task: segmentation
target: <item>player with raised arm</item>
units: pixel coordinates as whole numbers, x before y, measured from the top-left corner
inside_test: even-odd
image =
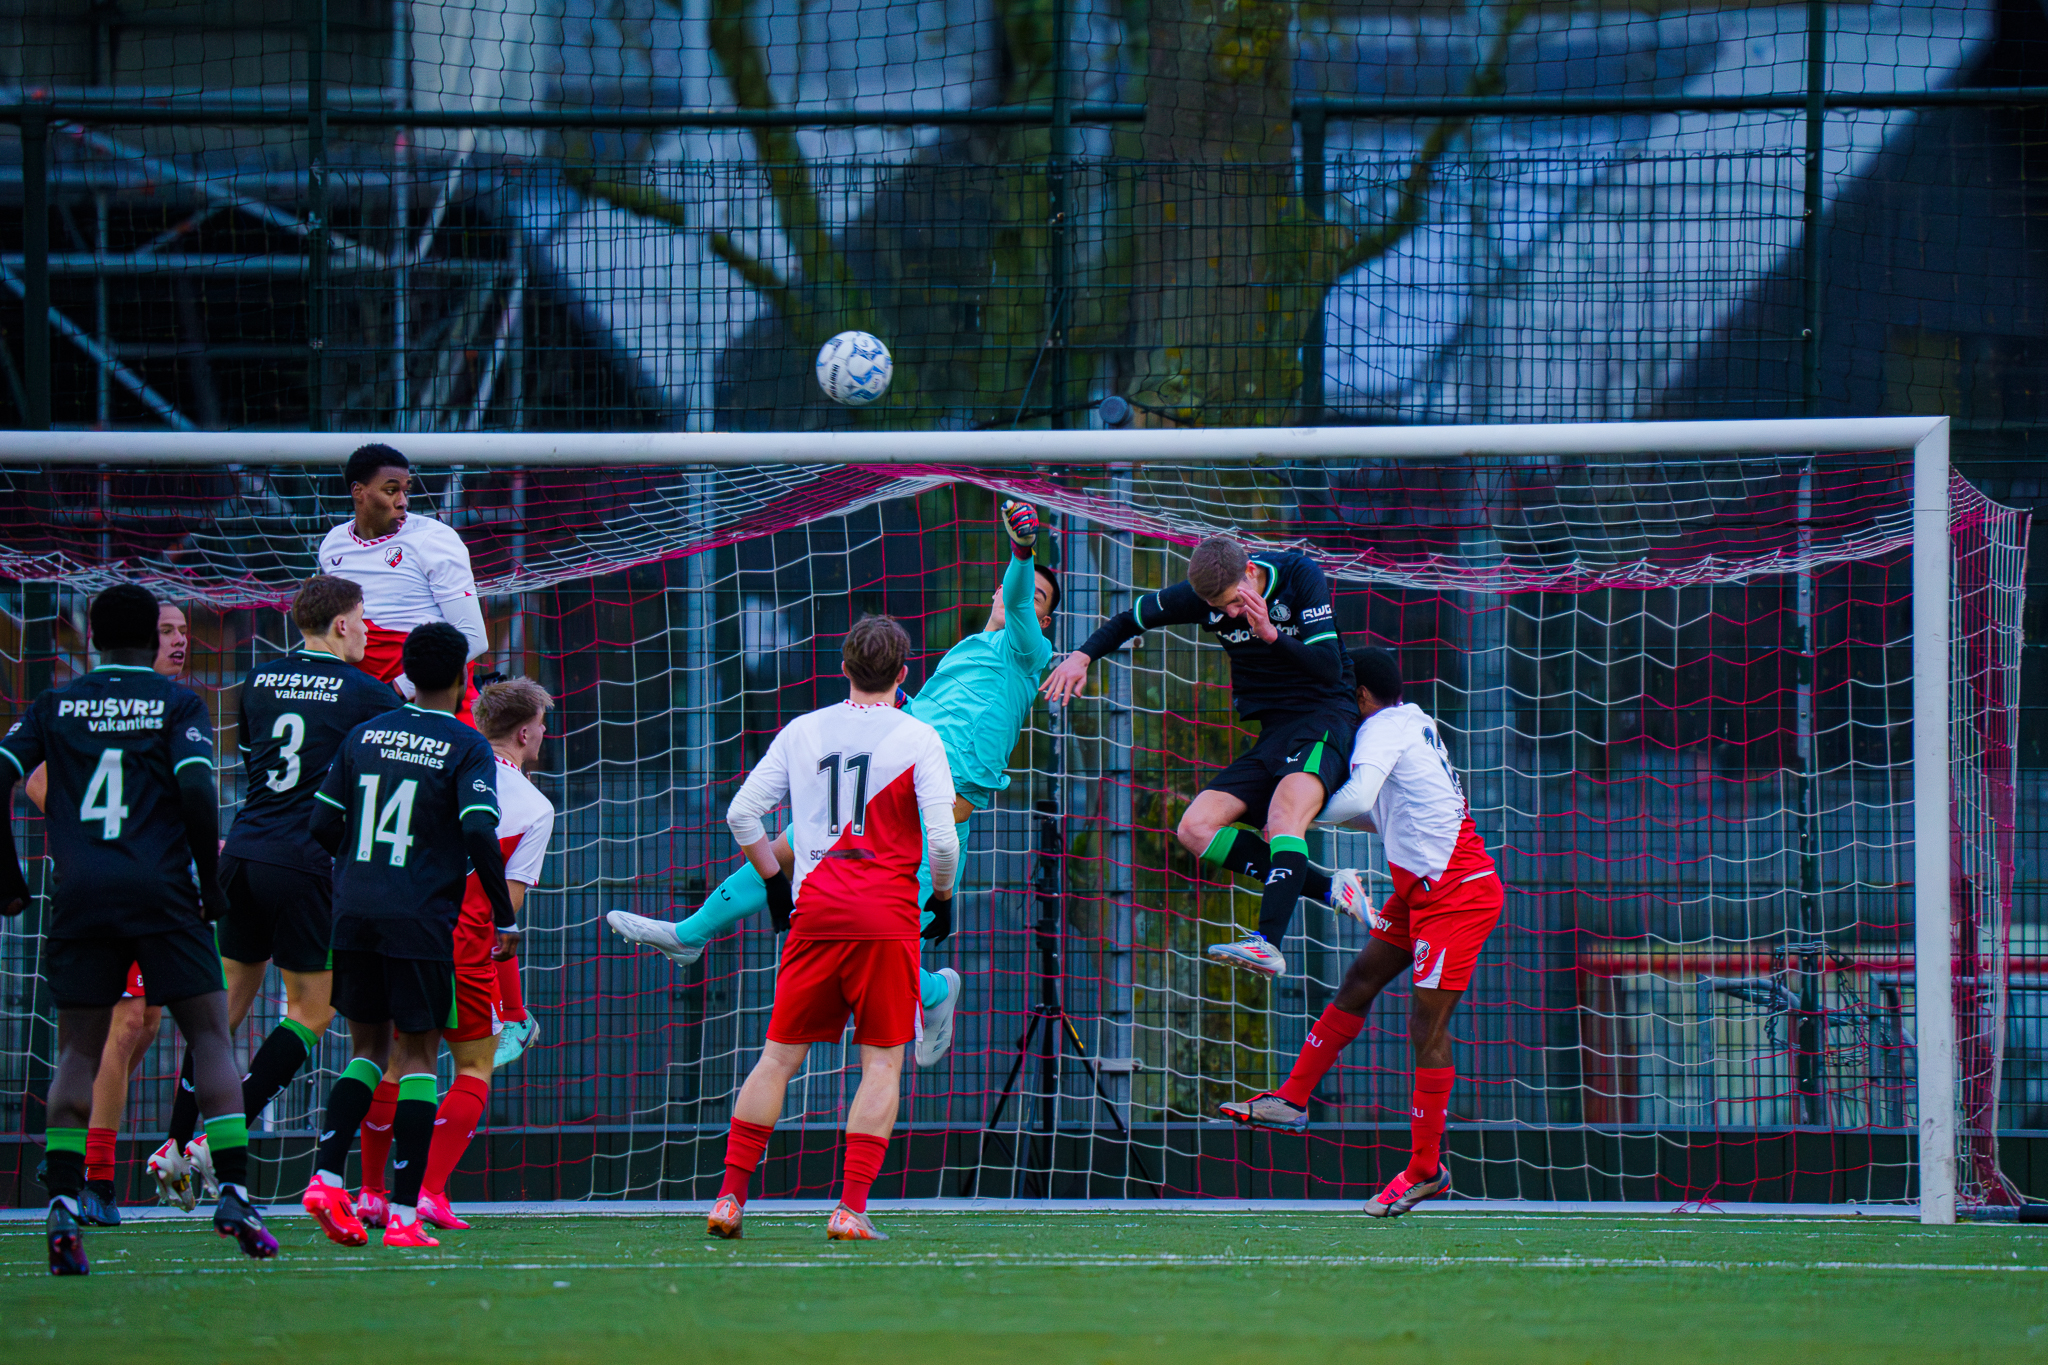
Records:
[[[1005,501],[998,511],[1013,550],[984,631],[954,645],[904,711],[932,726],[940,736],[956,786],[956,835],[964,859],[970,815],[989,808],[1011,780],[1004,770],[1035,702],[1038,683],[1051,657],[1050,634],[1060,595],[1056,575],[1034,559],[1040,527],[1035,509],[1023,502]],[[674,924],[617,910],[606,921],[624,939],[656,948],[680,966],[695,962],[710,941],[766,904],[765,883],[750,863],[743,863],[685,920]],[[963,983],[955,970],[919,968],[923,1029],[914,1051],[918,1067],[935,1066],[949,1052]],[[787,838],[777,838],[774,846],[779,865],[788,873],[793,857]],[[920,869],[920,904],[931,899],[929,871]]]
[[[1432,719],[1417,706],[1403,703],[1399,664],[1385,649],[1365,649],[1352,656],[1363,720],[1351,756],[1350,776],[1317,818],[1322,823],[1376,831],[1382,839],[1394,892],[1376,912],[1361,896],[1356,916],[1370,925],[1371,940],[1350,966],[1336,996],[1316,1022],[1287,1081],[1278,1090],[1221,1106],[1224,1115],[1243,1125],[1290,1131],[1305,1129],[1310,1095],[1343,1048],[1361,1032],[1371,1003],[1396,976],[1412,967],[1414,988],[1408,1032],[1415,1061],[1410,1162],[1363,1210],[1374,1217],[1396,1217],[1450,1191],[1450,1175],[1440,1156],[1448,1099],[1455,1077],[1448,1022],[1504,905],[1504,888],[1471,818],[1465,794]]]
[[[473,870],[493,913],[495,959],[508,956],[517,944],[516,919],[504,878],[494,753],[481,734],[455,717],[466,691],[466,640],[445,621],[417,626],[407,638],[401,661],[416,690],[413,702],[354,728],[344,740],[316,796],[310,833],[338,859],[334,893],[333,1006],[350,1024],[352,1059],[328,1094],[311,1181],[301,1201],[334,1242],[362,1246],[368,1241],[343,1182],[349,1150],[386,1067],[399,1075],[395,1120],[396,1173],[383,1244],[404,1247],[439,1245],[418,1218],[417,1205],[438,1106],[437,1057],[443,1030],[455,1023],[455,938],[468,874]]]
[[[455,944],[456,1025],[445,1033],[456,1074],[437,1112],[418,1208],[422,1221],[440,1228],[468,1228],[447,1203],[446,1184],[471,1140],[487,1106],[498,1027],[496,1012],[495,932],[491,905],[480,878],[473,874],[467,880]],[[495,756],[497,791],[501,813],[496,835],[505,860],[504,877],[514,913],[524,916],[526,892],[538,883],[556,812],[549,801],[526,775],[540,760],[552,698],[542,686],[525,678],[494,682],[481,689],[473,708],[478,729],[489,741]]]
[[[772,913],[788,925],[764,1049],[735,1102],[726,1149],[724,1182],[707,1221],[708,1236],[740,1237],[748,1186],[783,1108],[786,1089],[815,1043],[838,1041],[852,1017],[863,1077],[848,1110],[841,1198],[826,1227],[827,1240],[885,1240],[866,1215],[867,1194],[882,1165],[898,1109],[903,1050],[918,1032],[919,862],[927,858],[933,893],[922,937],[937,944],[951,932],[951,900],[959,851],[953,817],[955,793],[943,745],[933,728],[896,708],[894,694],[907,674],[908,636],[893,618],[868,616],[855,624],[843,641],[843,670],[851,685],[848,701],[798,717],[779,733],[729,806],[727,821],[746,856],[764,877]],[[787,832],[795,854],[793,874],[782,871],[762,820],[787,798],[791,807]]]
[[[1309,865],[1305,834],[1330,793],[1344,781],[1344,761],[1359,719],[1348,657],[1343,651],[1327,583],[1321,569],[1305,554],[1290,551],[1249,556],[1235,539],[1219,536],[1202,541],[1191,553],[1186,581],[1138,598],[1131,608],[1110,618],[1050,673],[1041,691],[1053,702],[1065,702],[1083,691],[1091,664],[1149,629],[1189,623],[1214,636],[1229,656],[1235,706],[1241,719],[1260,722],[1260,736],[1249,749],[1210,780],[1181,817],[1176,833],[1182,846],[1205,862],[1258,882],[1263,887],[1258,930],[1238,941],[1211,945],[1208,957],[1270,979],[1285,974],[1286,964],[1280,949],[1299,898],[1306,895],[1346,910],[1363,897],[1362,882],[1352,869],[1327,875]],[[1238,823],[1265,829],[1269,841]]]
[[[150,1005],[138,966],[131,965],[128,981],[114,1008],[99,1071],[95,1080],[86,1151],[87,1181],[78,1198],[80,1223],[116,1227],[121,1223],[115,1179],[118,1136],[132,1079],[160,1031],[162,1006]],[[175,603],[159,602],[155,672],[174,681],[183,675],[188,659],[190,634],[187,616]],[[47,766],[31,771],[23,786],[26,794],[39,811],[46,808]],[[209,1188],[210,1197],[218,1197],[217,1184]]]
[[[51,1196],[46,1230],[50,1272],[62,1275],[89,1273],[76,1202],[85,1182],[86,1127],[112,1014],[134,963],[142,967],[149,1002],[167,1006],[195,1053],[195,1074],[203,1103],[222,1116],[209,1125],[222,1195],[212,1223],[254,1258],[273,1256],[278,1247],[251,1203],[246,1186],[247,1141],[219,964],[206,924],[223,906],[217,879],[217,812],[211,718],[198,696],[155,673],[158,602],[145,588],[125,583],[101,592],[88,611],[98,666],[71,683],[42,693],[0,744],[0,915],[20,914],[31,898],[16,852],[10,811],[13,785],[47,763],[45,829],[56,878],[45,933],[43,973],[58,1014],[58,1059],[47,1097],[45,1188]]]
[[[299,648],[254,668],[239,687],[239,745],[247,778],[244,801],[223,848],[219,872],[228,907],[217,928],[217,944],[228,991],[230,1029],[241,1027],[273,961],[285,986],[286,1015],[257,1048],[241,1087],[240,1110],[252,1123],[310,1058],[333,1017],[329,963],[333,859],[309,834],[314,797],[342,740],[357,724],[394,708],[397,694],[358,667],[367,649],[362,594],[357,583],[320,574],[303,583],[292,603],[292,617],[303,639]],[[146,1164],[164,1202],[193,1206],[192,1175],[210,1185],[213,1176],[204,1135],[194,1136],[200,1118],[187,1048],[165,1140]]]

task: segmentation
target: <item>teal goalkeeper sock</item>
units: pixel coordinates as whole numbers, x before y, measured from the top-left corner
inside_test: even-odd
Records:
[[[920,968],[920,984],[921,1006],[926,1009],[932,1009],[944,1002],[950,992],[950,984],[938,973]]]
[[[697,911],[674,927],[678,941],[696,946],[703,946],[743,919],[766,908],[767,899],[764,879],[750,862],[742,861],[742,865],[716,888]]]

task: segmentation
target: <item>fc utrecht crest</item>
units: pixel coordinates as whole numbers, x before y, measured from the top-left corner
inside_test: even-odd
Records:
[[[403,560],[403,547],[394,547],[386,557],[386,566],[395,570]]]

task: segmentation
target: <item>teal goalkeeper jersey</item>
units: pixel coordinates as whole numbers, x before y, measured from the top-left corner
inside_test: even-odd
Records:
[[[1036,697],[1041,677],[1051,661],[1052,648],[1041,630],[1034,611],[1035,573],[1033,560],[1012,558],[1001,583],[1007,621],[1002,631],[985,631],[952,647],[906,709],[911,716],[932,726],[941,737],[957,792],[978,809],[988,809],[998,792],[1011,785],[1005,768]]]

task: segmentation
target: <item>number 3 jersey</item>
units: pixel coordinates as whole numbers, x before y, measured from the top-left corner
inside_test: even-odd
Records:
[[[177,771],[190,765],[214,766],[213,725],[206,707],[194,693],[144,667],[103,665],[64,687],[44,692],[0,742],[10,779],[17,781],[47,763],[46,835],[56,874],[48,936],[60,939],[161,934],[200,923],[200,906],[177,782]]]
[[[743,847],[763,837],[761,819],[787,796],[792,814],[786,830],[795,858],[793,935],[810,939],[915,941],[919,930],[918,872],[928,825],[921,812],[935,810],[940,837],[951,834],[954,786],[943,746],[934,728],[887,704],[859,705],[848,702],[799,716],[781,731],[731,803],[727,821]],[[933,873],[940,885],[950,883],[952,856],[941,859],[935,849]]]
[[[448,713],[409,704],[353,728],[341,745],[315,799],[338,809],[345,819],[345,835],[335,857],[335,948],[350,948],[350,921],[382,920],[378,950],[391,957],[452,962],[455,929],[470,868],[461,825],[465,812],[478,809],[499,820],[495,754],[484,737]],[[418,929],[397,929],[391,922],[412,922]]]
[[[240,744],[246,783],[245,798],[222,851],[241,860],[327,873],[333,862],[307,830],[315,796],[344,737],[357,725],[399,706],[398,697],[390,687],[330,653],[304,648],[253,670],[240,686]]]

